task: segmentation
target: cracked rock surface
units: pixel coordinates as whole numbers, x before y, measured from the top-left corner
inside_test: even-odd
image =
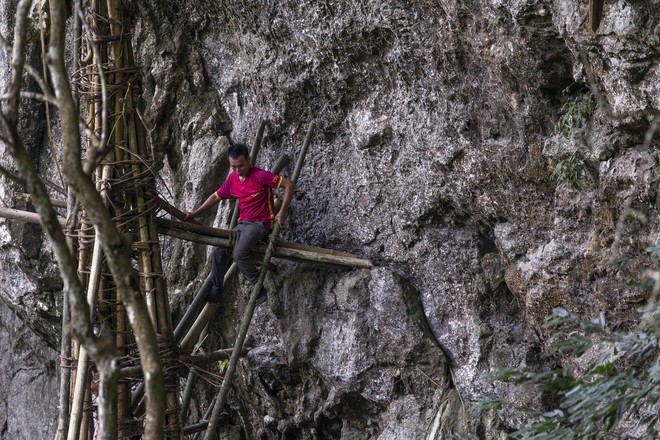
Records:
[[[587,3],[564,0],[400,1],[146,1],[132,4],[133,38],[144,91],[145,118],[172,204],[191,211],[219,186],[229,169],[223,155],[230,130],[232,139],[250,144],[261,119],[268,123],[257,166],[268,168],[285,152],[292,160],[282,173],[289,176],[311,119],[318,125],[291,208],[284,239],[354,253],[375,263],[375,270],[347,271],[277,260],[277,270],[266,278],[270,300],[258,309],[248,337],[253,350],[241,363],[237,381],[230,394],[224,429],[225,438],[437,439],[454,430],[470,429],[484,438],[503,438],[524,421],[505,411],[471,418],[464,408],[489,389],[481,375],[495,367],[544,366],[545,318],[555,306],[567,308],[587,318],[604,310],[612,328],[629,328],[648,293],[633,284],[650,261],[644,249],[660,241],[658,136],[648,131],[660,107],[659,13],[653,0],[606,2],[602,25],[595,34],[586,29]],[[58,290],[56,277],[41,277],[40,259],[17,245],[25,234],[7,221],[1,235],[0,278],[19,281],[1,297],[42,335],[55,331],[35,315],[38,292]],[[164,238],[167,275],[178,319],[204,273],[209,248]],[[212,328],[219,346],[231,346],[250,287],[239,278],[224,298]],[[582,163],[579,189],[558,185],[552,173],[575,152]],[[555,126],[575,100],[589,102],[590,112],[580,114],[568,139]],[[216,390],[200,382],[191,416],[198,421]],[[537,399],[533,391],[504,387],[505,397],[521,405]],[[224,203],[200,220],[225,227],[229,205]],[[625,214],[632,209],[644,215],[645,223]],[[628,259],[629,265],[611,265],[612,259]]]

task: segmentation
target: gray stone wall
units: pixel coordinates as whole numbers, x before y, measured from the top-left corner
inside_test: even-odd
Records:
[[[240,379],[231,396],[227,435],[270,438],[435,439],[466,426],[484,438],[502,438],[522,421],[506,412],[473,418],[464,409],[487,390],[481,375],[496,366],[546,366],[543,321],[553,307],[565,307],[587,317],[604,310],[612,328],[629,328],[648,293],[633,285],[648,262],[644,248],[660,241],[658,206],[658,135],[647,141],[647,130],[660,105],[658,8],[652,0],[607,2],[602,26],[595,34],[586,29],[586,2],[510,0],[417,2],[391,1],[201,1],[146,1],[133,4],[135,54],[141,70],[150,140],[162,162],[163,192],[179,208],[194,209],[218,186],[228,171],[223,156],[228,141],[222,134],[232,128],[232,139],[250,143],[260,120],[269,122],[258,166],[267,167],[283,152],[295,159],[310,120],[319,125],[298,185],[284,237],[289,240],[357,253],[377,264],[373,271],[345,271],[277,261],[278,270],[266,279],[271,299],[259,309],[250,331],[253,350],[240,367]],[[206,247],[165,239],[167,275],[175,302],[180,308],[189,303],[209,253]],[[239,280],[222,304],[213,332],[229,347],[249,288]],[[569,141],[554,128],[570,99],[590,99],[592,110]],[[551,176],[559,162],[578,152],[585,181],[579,190],[558,186]],[[21,255],[10,243],[3,250],[3,277],[27,277],[9,263]],[[520,404],[537,399],[532,391],[503,387],[505,395]],[[222,204],[202,221],[223,226],[229,206]],[[194,411],[202,412],[214,389],[202,383]],[[52,333],[46,324],[26,312],[21,315],[43,334]],[[2,298],[24,295],[34,302],[38,289],[24,286]],[[628,207],[645,215],[646,223],[624,216]],[[631,264],[609,264],[613,259]]]
[[[4,440],[28,440],[53,438],[56,430],[57,417],[59,356],[57,352],[45,346],[41,337],[33,332],[26,324],[4,305],[0,305],[0,368],[0,391],[0,438]]]

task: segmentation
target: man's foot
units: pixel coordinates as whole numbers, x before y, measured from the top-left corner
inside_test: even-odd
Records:
[[[219,303],[221,299],[223,290],[222,286],[212,286],[210,291],[206,298],[207,302],[215,303]]]
[[[257,297],[255,302],[255,306],[257,306],[267,301],[268,297],[266,289],[262,286],[261,290],[258,297]]]

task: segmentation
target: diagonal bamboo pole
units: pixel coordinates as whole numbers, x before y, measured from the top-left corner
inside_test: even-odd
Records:
[[[276,222],[274,226],[268,246],[263,260],[264,264],[261,266],[259,278],[253,287],[252,292],[245,310],[229,364],[228,365],[218,397],[213,409],[212,415],[206,431],[205,440],[215,440],[217,435],[217,430],[219,418],[227,398],[228,393],[248,329],[253,316],[257,298],[259,295],[268,270],[268,264],[271,258],[274,254],[275,244],[280,232],[280,225]],[[313,121],[309,126],[305,140],[301,151],[291,180],[295,183],[299,177],[312,136],[315,125]]]
[[[181,419],[184,424],[187,419],[190,401],[192,397],[192,393],[196,380],[197,376],[192,368],[188,374],[183,394],[181,409]],[[256,164],[256,160],[261,147],[261,144],[266,124],[264,120],[261,120],[250,153],[250,159],[252,167]],[[237,203],[236,202],[230,219],[229,230],[231,230],[235,227],[240,211]],[[208,330],[210,321],[209,319],[198,338],[198,341],[204,341],[208,334]],[[233,262],[227,273],[236,271],[236,266]]]

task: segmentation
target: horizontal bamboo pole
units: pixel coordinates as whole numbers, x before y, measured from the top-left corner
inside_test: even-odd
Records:
[[[371,269],[373,265],[369,260],[365,260],[351,254],[310,246],[299,245],[278,239],[276,245],[274,257],[299,261],[303,261],[340,266]],[[229,231],[197,224],[170,221],[165,219],[158,219],[157,224],[161,233],[172,237],[220,247],[231,247],[229,240]],[[266,250],[266,244],[255,247],[253,253],[263,255]]]
[[[200,432],[202,432],[206,430],[208,426],[209,421],[203,421],[192,425],[187,426],[183,428],[183,433],[186,437],[187,436]]]
[[[284,241],[277,240],[274,257],[288,259],[296,261],[305,261],[343,267],[350,267],[371,269],[374,265],[368,260],[361,259],[353,255],[342,252],[310,246],[301,245]],[[162,219],[157,219],[159,233],[177,238],[204,244],[226,247],[231,247],[229,240],[229,231],[198,224],[183,222],[178,222]],[[39,217],[36,213],[0,207],[0,217],[19,220],[30,223],[39,223]],[[263,255],[266,250],[266,245],[258,245],[253,252],[258,255]],[[60,218],[60,225],[65,226],[65,220]]]
[[[0,217],[22,221],[27,223],[40,224],[39,216],[37,213],[20,210],[13,209],[9,208],[0,207]],[[61,226],[65,228],[66,222],[64,218],[58,218]]]

